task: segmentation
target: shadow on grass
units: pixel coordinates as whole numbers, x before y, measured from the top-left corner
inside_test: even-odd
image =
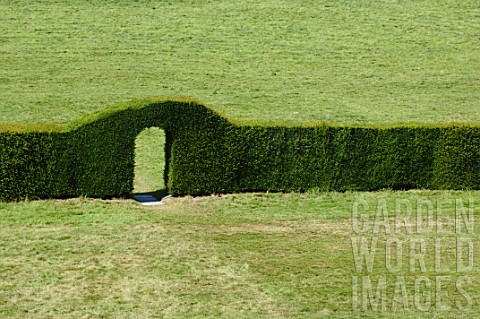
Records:
[[[146,204],[151,203],[149,204],[153,204],[156,202],[161,202],[161,200],[169,195],[167,189],[161,189],[156,191],[148,192],[139,192],[130,194],[130,198],[131,198],[145,205]]]

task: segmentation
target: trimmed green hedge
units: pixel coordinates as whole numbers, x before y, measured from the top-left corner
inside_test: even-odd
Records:
[[[89,116],[67,127],[53,126],[0,126],[0,200],[8,201],[21,199],[56,198],[83,196],[107,198],[128,196],[133,189],[135,150],[135,139],[143,129],[157,126],[166,132],[166,167],[165,182],[172,195],[194,195],[254,191],[303,191],[311,189],[330,191],[395,189],[480,189],[480,126],[474,124],[418,125],[402,125],[387,127],[348,127],[323,123],[298,126],[267,125],[260,123],[245,123],[226,119],[213,110],[193,100],[175,100],[149,99],[117,105]]]

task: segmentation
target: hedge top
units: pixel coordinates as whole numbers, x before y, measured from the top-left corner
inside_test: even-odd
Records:
[[[200,108],[209,113],[217,116],[236,126],[289,127],[344,127],[382,129],[386,129],[406,127],[413,128],[423,128],[472,127],[480,127],[480,123],[474,122],[460,122],[430,123],[412,122],[388,124],[344,124],[336,122],[321,121],[319,122],[302,122],[298,123],[284,122],[280,122],[241,120],[229,118],[217,110],[210,106],[205,104],[198,100],[189,97],[177,98],[153,97],[149,98],[133,100],[116,104],[94,113],[89,114],[69,124],[60,125],[55,123],[45,124],[33,124],[29,125],[15,124],[0,124],[0,132],[24,133],[31,132],[66,132],[75,130],[83,126],[108,117],[120,112],[130,110],[137,110],[156,105],[168,104],[173,107],[168,108],[167,112],[178,113],[184,114],[186,108]]]

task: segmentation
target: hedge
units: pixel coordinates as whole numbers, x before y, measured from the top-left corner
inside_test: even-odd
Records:
[[[312,189],[328,191],[395,189],[480,189],[480,126],[476,124],[411,125],[381,126],[343,126],[330,123],[307,124],[298,126],[244,122],[228,119],[212,109],[193,100],[146,99],[117,105],[67,126],[22,126],[6,125],[0,126],[0,200],[7,201],[26,199],[59,198],[82,196],[105,198],[129,196],[133,189],[135,152],[135,139],[140,132],[149,127],[159,127],[166,132],[166,156],[165,182],[170,193],[174,195],[205,195],[209,194],[256,191],[304,191]]]

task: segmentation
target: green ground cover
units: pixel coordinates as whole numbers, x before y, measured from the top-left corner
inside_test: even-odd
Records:
[[[383,227],[377,236],[378,240],[372,272],[367,274],[365,267],[356,273],[351,240],[362,236],[353,233],[351,211],[354,203],[363,200],[369,204],[369,228],[374,226],[374,212],[380,200],[384,200],[391,214],[397,202],[408,200],[414,205],[418,200],[429,201],[436,207],[442,206],[442,224],[447,231],[454,225],[444,218],[454,216],[453,199],[461,199],[466,208],[472,198],[477,206],[480,192],[408,192],[276,194],[249,194],[194,198],[188,197],[167,199],[164,206],[145,208],[131,201],[108,201],[81,199],[0,204],[0,238],[1,246],[0,277],[0,312],[4,318],[345,318],[432,318],[473,318],[478,314],[480,273],[478,264],[479,238],[477,233],[468,235],[462,227],[462,236],[472,240],[474,264],[470,271],[457,273],[453,247],[455,235],[422,234],[406,235],[405,227],[395,236],[386,235]],[[352,276],[370,276],[375,293],[378,277],[385,276],[387,280],[386,311],[352,311]],[[400,272],[390,272],[387,266],[385,244],[386,238],[397,238],[404,243]],[[425,273],[418,262],[414,271],[410,270],[409,237],[425,241]],[[407,312],[398,304],[396,313],[391,311],[396,276],[406,276]],[[425,303],[424,294],[430,295],[431,305],[422,312],[414,307],[416,278],[427,278],[433,283],[431,287],[421,286],[421,304]],[[451,307],[450,311],[435,311],[435,281],[438,276],[449,277],[441,283],[442,307]],[[455,301],[466,307],[469,299],[460,295],[455,285],[457,278],[467,275],[471,281],[461,285],[471,299],[470,305],[463,311],[456,310]],[[435,248],[433,241],[441,237],[441,271],[435,271]],[[389,262],[397,267],[399,260],[395,250]],[[479,214],[477,208],[474,215],[474,227],[478,229]],[[392,215],[388,222],[393,233],[395,222]]]
[[[25,124],[58,122],[66,123],[120,101],[151,96],[191,96],[205,102],[232,118],[272,121],[302,122],[323,120],[357,124],[374,123],[480,121],[480,63],[479,50],[480,8],[477,1],[255,1],[18,1],[0,0],[0,122]],[[352,232],[352,207],[363,198],[369,205],[369,220],[373,221],[378,203],[385,199],[390,213],[401,199],[414,205],[423,200],[438,208],[438,202],[447,202],[438,215],[452,228],[455,199],[474,200],[474,225],[478,229],[478,205],[480,192],[387,191],[371,193],[243,194],[215,197],[169,198],[164,206],[145,208],[130,200],[107,201],[86,199],[0,203],[0,318],[441,318],[475,318],[480,310],[479,234],[422,234],[410,235],[367,232],[364,237],[379,237],[372,273],[356,272],[352,238],[362,237]],[[159,131],[147,130],[137,138],[136,192],[162,189]],[[352,311],[353,277],[370,277],[374,291],[381,276],[386,276],[387,308],[382,312],[362,311],[362,303]],[[456,271],[455,237],[472,240],[473,267],[464,273]],[[403,266],[398,272],[388,270],[385,245],[389,237],[403,241]],[[421,272],[419,259],[413,272],[409,267],[409,237],[425,242],[425,272]],[[409,310],[392,312],[392,299],[398,277],[405,276]],[[415,307],[415,278],[432,284],[420,287],[421,307]],[[435,270],[435,239],[444,240],[445,245],[438,249],[443,269]],[[460,293],[457,284],[461,276],[470,277],[470,282],[460,282]],[[436,310],[438,297],[444,301],[437,304],[450,310]],[[436,280],[442,276],[440,292]]]
[[[2,0],[0,4],[0,122],[67,122],[120,101],[151,96],[191,96],[212,106],[233,118],[297,122],[324,120],[351,123],[480,121],[479,99],[480,73],[479,45],[480,11],[477,1],[310,1],[306,0],[230,1],[32,1],[25,2]]]

